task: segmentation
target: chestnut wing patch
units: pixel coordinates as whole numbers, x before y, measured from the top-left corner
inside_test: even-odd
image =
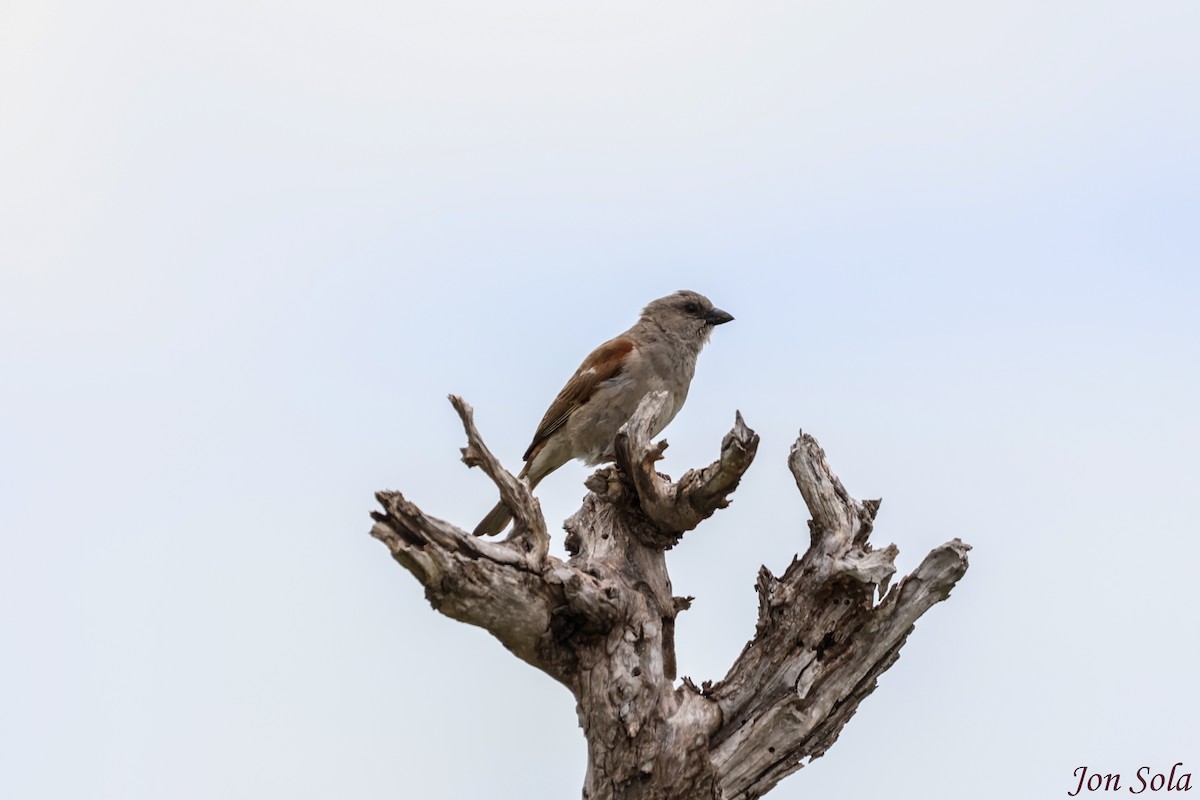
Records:
[[[528,461],[536,453],[550,436],[567,422],[573,412],[586,402],[603,382],[619,375],[624,367],[625,358],[634,348],[633,342],[623,337],[618,337],[607,342],[593,351],[559,393],[545,414],[522,460]]]

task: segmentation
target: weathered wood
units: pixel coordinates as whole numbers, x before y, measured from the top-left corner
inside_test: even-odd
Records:
[[[448,616],[487,629],[517,656],[566,685],[576,697],[579,721],[588,743],[588,765],[583,792],[585,800],[679,800],[755,798],[829,748],[881,673],[894,663],[918,616],[947,595],[967,568],[967,546],[956,539],[932,551],[917,569],[888,591],[897,551],[894,545],[875,551],[868,542],[880,501],[857,502],[843,488],[813,437],[803,434],[792,448],[789,465],[812,516],[810,547],[777,579],[763,566],[758,577],[759,617],[755,634],[722,681],[699,688],[687,678],[676,685],[674,619],[692,600],[673,596],[664,553],[686,533],[723,506],[754,458],[759,439],[738,414],[717,461],[674,482],[653,470],[667,443],[650,443],[648,430],[664,399],[651,393],[615,439],[616,464],[593,473],[582,508],[566,521],[568,562],[549,555],[545,521],[526,485],[502,468],[476,431],[469,405],[451,396],[468,438],[463,461],[488,473],[514,516],[514,531],[502,542],[482,540],[425,513],[396,492],[380,492],[373,533],[424,586],[431,605]]]

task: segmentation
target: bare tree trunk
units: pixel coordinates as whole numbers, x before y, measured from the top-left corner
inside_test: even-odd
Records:
[[[738,800],[760,797],[810,759],[822,756],[898,654],[918,617],[948,594],[967,568],[967,545],[956,539],[933,550],[915,571],[889,590],[897,548],[872,549],[868,541],[880,501],[857,502],[846,493],[812,436],[800,435],[788,462],[812,516],[810,547],[777,578],[763,566],[758,575],[759,615],[756,632],[723,680],[698,687],[686,679],[676,686],[674,619],[692,600],[673,596],[663,554],[702,521],[723,506],[754,458],[759,438],[738,418],[723,440],[720,458],[704,470],[690,470],[675,484],[653,470],[667,444],[649,442],[649,430],[666,396],[651,393],[616,438],[617,464],[592,474],[583,507],[566,522],[569,562],[548,555],[549,538],[540,507],[524,483],[504,470],[482,442],[467,403],[451,396],[468,436],[463,461],[482,468],[497,485],[515,520],[512,533],[501,543],[478,539],[449,523],[428,516],[395,491],[376,494],[384,510],[371,531],[424,586],[431,605],[448,616],[487,629],[513,653],[567,686],[577,699],[578,716],[588,744],[588,765],[583,793],[585,800]]]

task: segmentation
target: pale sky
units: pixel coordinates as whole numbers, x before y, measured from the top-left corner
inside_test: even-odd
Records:
[[[5,0],[0,22],[0,797],[23,800],[552,799],[579,797],[586,757],[571,695],[480,632],[432,612],[417,584],[368,533],[375,489],[399,489],[428,512],[470,529],[496,500],[492,486],[458,459],[464,436],[445,395],[465,396],[489,445],[513,470],[548,402],[591,347],[628,327],[646,301],[680,288],[698,289],[735,316],[703,353],[687,404],[668,431],[667,473],[709,463],[739,408],[763,441],[734,502],[668,554],[676,593],[698,598],[677,624],[680,674],[720,679],[754,630],[758,565],[780,572],[807,541],[805,510],[785,462],[799,429],[814,433],[852,495],[884,498],[873,542],[898,544],[901,574],[955,535],[973,545],[970,570],[948,601],[933,608],[830,752],[778,786],[771,799],[1065,797],[1077,766],[1118,774],[1200,767],[1195,589],[1200,435],[1200,5],[1194,2],[326,3]],[[588,469],[572,464],[537,488],[561,552],[561,521],[578,507]]]

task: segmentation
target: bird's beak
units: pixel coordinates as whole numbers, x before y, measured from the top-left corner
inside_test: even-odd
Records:
[[[714,326],[726,323],[735,319],[732,315],[727,312],[717,308],[712,308],[704,317],[706,323]]]

